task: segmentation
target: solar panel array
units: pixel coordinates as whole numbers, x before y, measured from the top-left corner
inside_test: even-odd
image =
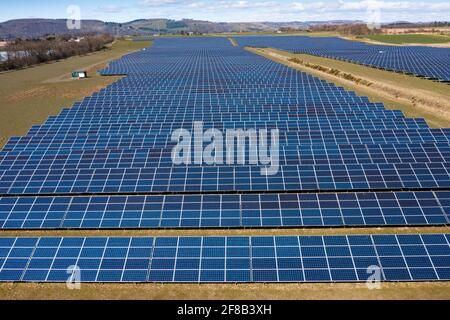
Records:
[[[226,38],[157,39],[150,49],[131,54],[111,63],[101,74],[127,76],[49,119],[46,123],[32,127],[25,137],[12,137],[0,153],[0,230],[125,229],[187,229],[412,226],[447,226],[450,222],[450,129],[430,129],[424,119],[407,119],[399,110],[386,110],[383,105],[329,83],[232,46]],[[450,281],[449,235],[438,235],[392,236],[293,237],[117,238],[0,238],[0,281],[66,282],[68,266],[81,267],[82,282],[360,282],[367,280],[367,266],[381,266],[384,281]],[[272,176],[261,176],[261,166],[252,164],[216,165],[201,164],[177,165],[172,163],[172,132],[177,129],[192,130],[199,120],[205,129],[280,129],[279,173]]]
[[[145,228],[149,229],[172,228],[231,228],[254,227],[337,227],[349,225],[355,226],[412,225],[444,225],[450,222],[447,217],[450,212],[450,192],[402,192],[398,193],[356,193],[334,194],[253,194],[231,195],[180,195],[152,196],[54,197],[0,198],[0,227],[4,229],[90,229]]]
[[[399,72],[441,81],[450,82],[450,49],[446,48],[437,48],[421,46],[405,46],[377,45],[331,37],[278,36],[240,36],[235,38],[241,46],[263,47],[271,47],[290,51],[296,53],[307,54],[346,61],[386,70]]]
[[[102,74],[129,74],[125,78],[63,111],[60,116],[50,118],[45,124],[32,127],[26,137],[12,139],[0,155],[0,193],[14,196],[43,194],[47,195],[172,193],[324,191],[383,190],[415,190],[450,187],[447,131],[431,130],[423,119],[406,119],[400,111],[386,111],[381,104],[371,103],[367,97],[362,97],[326,82],[233,47],[225,38],[209,39],[158,39],[152,49],[129,55],[112,63]],[[171,139],[172,131],[181,128],[193,130],[194,121],[203,121],[204,129],[279,129],[281,133],[280,170],[276,176],[260,177],[260,167],[252,165],[195,166],[173,166],[171,152],[175,144]],[[392,141],[406,132],[410,143],[348,143],[321,141],[315,137],[328,140],[345,133],[349,139],[377,135],[382,129]],[[435,136],[443,136],[443,142],[418,143],[424,139],[418,132],[425,132]],[[91,144],[92,139],[109,142]],[[75,141],[71,144],[63,144],[58,141]]]
[[[332,282],[366,282],[372,271],[380,270],[380,281],[450,281],[450,235],[435,234],[431,235],[388,235],[289,237],[186,237],[160,238],[0,238],[0,281],[45,282],[66,282],[73,267],[77,266],[81,269],[80,278],[81,282],[124,282],[215,283]]]

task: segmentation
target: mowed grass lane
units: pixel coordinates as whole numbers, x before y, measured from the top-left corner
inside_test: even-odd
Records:
[[[442,35],[413,34],[406,34],[402,35],[370,35],[358,37],[380,42],[392,44],[441,44],[450,43],[450,36]]]

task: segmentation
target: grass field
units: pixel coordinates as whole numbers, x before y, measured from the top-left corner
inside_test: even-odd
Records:
[[[322,37],[332,37],[334,36],[338,38],[339,34],[334,32],[305,32],[297,31],[295,32],[278,33],[276,32],[239,32],[217,33],[212,33],[200,35],[195,35],[189,36],[174,34],[169,34],[157,36],[140,36],[132,37],[135,39],[146,39],[169,38],[184,38],[207,37],[222,37],[245,36],[299,36]]]
[[[239,45],[235,39],[231,37],[228,37],[228,39],[233,46],[238,47]]]
[[[383,283],[380,290],[369,290],[365,284],[243,284],[239,285],[227,284],[142,284],[81,284],[81,290],[68,290],[65,284],[0,284],[0,298],[11,300],[42,300],[46,299],[61,300],[79,299],[92,300],[186,300],[279,300],[357,300],[378,300],[385,299],[394,300],[398,299],[423,300],[429,299],[438,300],[450,300],[450,283]]]
[[[316,32],[297,31],[293,32],[278,33],[274,32],[251,32],[233,33],[229,33],[217,34],[216,36],[249,36],[300,36],[321,37],[326,37],[339,36],[339,34],[335,32]]]
[[[402,35],[370,35],[359,37],[360,38],[364,38],[375,41],[392,44],[435,44],[450,43],[450,36],[433,35],[421,34],[406,34]]]
[[[68,290],[64,284],[0,284],[0,299],[445,299],[450,299],[450,283],[385,283],[380,290],[370,290],[363,284],[251,284],[245,285],[223,284],[217,285],[163,284],[83,284],[80,290]],[[44,122],[48,115],[57,114],[62,106],[69,107],[75,101],[80,99],[118,79],[117,77],[100,77],[93,73],[105,65],[107,60],[115,58],[127,52],[148,46],[147,42],[116,42],[110,50],[84,57],[73,58],[52,64],[39,66],[25,70],[0,75],[0,98],[3,103],[0,110],[1,136],[3,143],[12,135],[24,135],[31,125]],[[368,229],[346,228],[331,229],[221,230],[192,230],[94,231],[0,231],[0,237],[29,236],[202,236],[313,235],[375,234],[450,233],[450,228],[442,228],[372,228]],[[321,63],[340,68],[370,77],[375,81],[382,81],[410,86],[414,92],[419,87],[424,93],[433,92],[450,101],[450,93],[447,86],[415,78],[395,78],[403,76],[373,69],[322,58],[301,56],[312,63]],[[93,77],[82,81],[70,81],[68,72],[81,68],[88,68]],[[398,103],[393,98],[389,107],[404,109],[409,116],[422,116],[422,110]],[[446,126],[450,125],[438,116],[429,114],[428,120],[436,126]],[[361,94],[366,94],[365,88],[357,88],[345,83],[348,89],[357,91]],[[373,93],[371,98],[377,102],[387,98],[382,95]],[[329,81],[336,81],[328,77]]]
[[[145,39],[170,38],[178,38],[182,37],[186,38],[205,37],[223,37],[246,36],[297,36],[320,37],[342,37],[349,40],[368,40],[390,44],[443,44],[450,43],[450,36],[443,35],[423,34],[418,34],[392,35],[387,34],[358,36],[354,37],[345,36],[336,32],[304,32],[298,31],[296,32],[279,33],[273,32],[240,32],[218,33],[213,33],[201,35],[184,36],[176,34],[172,34],[156,36],[138,36],[134,39],[144,38]]]
[[[25,135],[31,126],[45,122],[48,116],[58,114],[63,107],[71,107],[73,103],[118,80],[120,77],[101,77],[95,72],[105,67],[108,61],[118,58],[127,53],[149,46],[150,42],[116,41],[111,47],[103,51],[80,57],[74,57],[64,60],[32,67],[23,70],[1,73],[0,80],[0,148],[4,145],[11,136]],[[86,69],[89,75],[89,79],[79,80],[70,80],[70,72],[80,69]]]

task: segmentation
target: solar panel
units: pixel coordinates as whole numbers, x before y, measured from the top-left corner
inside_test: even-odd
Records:
[[[224,283],[337,282],[367,282],[375,267],[380,271],[380,281],[450,281],[450,235],[440,234],[425,234],[421,235],[383,235],[266,237],[229,237],[115,238],[0,238],[0,282],[65,282],[70,278],[75,267],[79,268],[81,281],[105,283],[111,282]]]
[[[232,46],[226,38],[156,39],[151,49],[127,55],[109,65],[101,74],[126,76],[31,129],[25,137],[12,137],[0,153],[0,230],[131,229],[309,228],[411,226],[447,226],[450,218],[450,129],[430,129],[424,119],[409,119],[399,110],[386,110],[383,105],[345,89]],[[82,282],[175,282],[179,283],[258,282],[366,282],[369,268],[380,267],[382,281],[450,281],[450,235],[380,235],[321,237],[288,237],[72,238],[0,238],[0,282],[66,282],[72,271],[79,267]],[[195,121],[202,121],[205,129],[279,129],[279,174],[262,177],[260,165],[174,165],[171,158],[173,129],[192,130]],[[249,150],[243,153],[249,159]]]
[[[268,36],[238,36],[235,38],[241,46],[264,47],[271,47],[290,51],[301,54],[307,54],[346,61],[376,68],[408,74],[446,82],[450,82],[450,49],[444,48],[435,48],[420,46],[407,46],[375,45],[357,41],[353,41],[332,37],[319,37],[287,36],[280,37]]]
[[[364,226],[368,227],[381,226],[400,226],[445,225],[450,223],[447,216],[450,208],[450,192],[415,192],[381,193],[309,194],[293,194],[200,195],[134,196],[55,197],[22,197],[0,198],[0,229],[137,229],[218,228],[321,227]]]
[[[275,128],[288,133],[294,131],[319,129],[322,130],[355,130],[396,129],[422,129],[429,128],[424,119],[399,119],[334,119],[312,120],[305,119],[294,121],[268,121],[238,122],[204,123],[205,130],[211,128],[216,128],[220,130],[237,129],[247,130],[251,128],[257,130]],[[170,135],[174,131],[181,128],[188,130],[193,130],[193,122],[183,123],[128,123],[123,123],[80,124],[68,125],[53,125],[33,126],[28,133],[30,135],[45,135],[52,134],[56,135],[67,134],[71,135],[110,134],[142,134],[148,132]]]
[[[78,135],[35,136],[15,137],[11,138],[4,148],[2,154],[16,155],[36,152],[80,150],[95,150],[133,148],[140,148],[144,149],[157,148],[164,148],[168,146],[170,142],[169,138],[163,135],[154,135],[150,134],[140,135],[116,135]],[[370,131],[366,130],[326,131],[301,131],[289,133],[280,132],[280,141],[287,145],[330,145],[373,144],[429,143],[446,143],[450,142],[450,130],[446,129],[415,129],[403,130],[382,130]]]
[[[271,176],[260,176],[261,167],[243,166],[190,167],[135,169],[104,169],[16,170],[2,171],[0,179],[0,193],[10,195],[107,193],[130,194],[177,192],[182,193],[211,192],[224,192],[275,191],[282,192],[287,190],[308,191],[391,190],[422,189],[426,190],[450,187],[449,173],[450,163],[407,163],[405,164],[301,165],[291,165],[281,166],[277,175]]]

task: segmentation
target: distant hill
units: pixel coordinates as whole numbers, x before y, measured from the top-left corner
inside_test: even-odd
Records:
[[[182,32],[216,33],[229,32],[253,32],[276,31],[282,28],[308,29],[311,26],[319,24],[338,24],[361,23],[357,21],[333,21],[311,22],[274,22],[224,23],[186,19],[177,21],[168,19],[140,19],[124,23],[106,22],[95,20],[83,20],[81,24],[81,30],[68,30],[65,19],[19,19],[0,23],[0,38],[7,39],[13,39],[18,37],[25,38],[34,38],[50,35],[86,33],[108,33],[121,36],[128,35],[152,35],[156,33],[165,33],[172,34]]]
[[[0,38],[5,38],[7,39],[20,37],[25,38],[33,38],[48,35],[73,34],[77,33],[98,32],[102,33],[107,32],[109,33],[113,30],[110,25],[101,21],[89,20],[82,21],[82,29],[74,31],[68,29],[65,18],[56,20],[50,19],[21,19],[19,20],[11,20],[0,24]]]

